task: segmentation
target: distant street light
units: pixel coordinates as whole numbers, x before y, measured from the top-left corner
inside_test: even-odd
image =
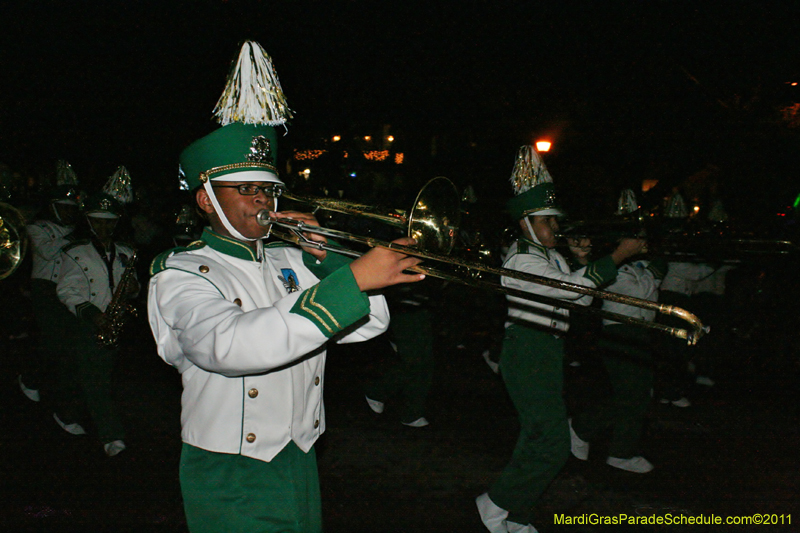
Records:
[[[551,146],[551,142],[546,140],[536,141],[535,145],[538,152],[547,152],[550,150]]]

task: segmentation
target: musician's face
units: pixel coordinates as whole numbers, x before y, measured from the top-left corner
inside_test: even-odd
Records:
[[[66,204],[57,202],[53,202],[52,207],[62,224],[66,226],[74,226],[78,220],[79,208],[76,204]]]
[[[91,216],[87,216],[88,221],[94,233],[99,240],[104,243],[108,243],[112,238],[118,219],[114,218],[102,218]]]
[[[533,216],[529,217],[533,230],[539,242],[547,248],[555,248],[557,241],[556,235],[559,229],[556,215],[544,215],[542,216]],[[525,226],[523,223],[523,230]]]
[[[240,194],[236,188],[228,187],[247,183],[262,186],[270,185],[268,182],[213,181],[215,195],[228,220],[234,228],[245,237],[253,239],[260,239],[266,235],[268,228],[257,223],[256,214],[263,209],[274,210],[275,206],[274,198],[266,195],[264,191],[260,191],[255,195],[250,196]],[[219,219],[211,202],[205,190],[202,188],[197,191],[197,202],[201,209],[209,214],[209,219],[212,229],[216,232],[233,238],[225,228]]]

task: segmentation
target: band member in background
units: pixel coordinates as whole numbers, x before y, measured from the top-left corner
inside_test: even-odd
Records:
[[[70,333],[70,314],[57,298],[56,286],[61,274],[61,248],[69,243],[80,213],[78,183],[74,170],[66,161],[60,160],[57,164],[56,186],[52,189],[45,215],[26,227],[31,247],[32,262],[31,279],[31,295],[34,315],[38,331],[38,345],[32,361],[24,365],[22,375],[18,376],[19,385],[25,395],[33,401],[40,401],[39,389],[44,379],[52,390],[45,391],[49,401],[57,400],[60,394],[56,387],[59,382],[57,376],[64,368],[65,356],[62,352]],[[54,418],[61,427],[74,435],[86,432],[74,421],[63,422],[56,411]],[[51,378],[43,378],[42,374],[48,374]]]
[[[133,297],[140,289],[134,273],[121,287],[121,281],[125,272],[135,272],[131,263],[135,251],[126,244],[114,241],[113,234],[122,212],[122,204],[108,193],[98,193],[89,197],[86,203],[86,218],[90,238],[76,241],[65,247],[61,255],[62,273],[57,286],[58,297],[77,319],[73,345],[73,359],[76,365],[62,390],[70,391],[72,401],[71,412],[87,411],[106,455],[114,456],[126,449],[124,429],[112,397],[111,377],[117,353],[117,346],[101,343],[99,336],[108,338],[111,318],[105,313],[115,295]]]
[[[385,299],[369,292],[396,284],[421,280],[424,276],[402,272],[420,261],[385,249],[374,249],[354,261],[321,249],[303,249],[281,242],[264,243],[269,228],[258,224],[255,216],[261,211],[317,225],[313,215],[290,211],[278,212],[278,198],[282,184],[275,167],[276,133],[273,127],[291,116],[278,83],[269,58],[257,43],[246,42],[229,84],[254,79],[254,86],[227,88],[218,107],[222,127],[190,145],[181,155],[181,169],[208,223],[198,243],[160,255],[153,263],[148,302],[149,320],[161,357],[181,373],[183,383],[180,482],[190,532],[251,531],[319,532],[322,528],[320,496],[314,444],[326,427],[322,397],[327,341],[352,342],[374,337],[387,329],[389,317]],[[241,101],[259,102],[264,93],[274,98],[273,106],[230,110],[225,95],[243,95]],[[404,238],[395,242],[412,245],[414,239]],[[311,239],[324,241],[324,237],[308,234]],[[249,124],[228,120],[231,115]]]
[[[652,345],[654,341],[649,330],[604,318],[602,331],[598,341],[601,357],[611,383],[612,395],[597,402],[570,420],[571,453],[579,460],[588,461],[590,441],[610,427],[611,435],[606,463],[615,468],[635,473],[649,473],[654,466],[639,454],[639,444],[643,429],[645,415],[650,404],[653,385],[653,366]],[[604,290],[654,302],[658,300],[658,290],[666,270],[666,262],[663,258],[650,261],[643,258],[635,258],[619,265],[616,280]],[[638,319],[652,322],[656,315],[655,311],[611,301],[603,300],[602,310]],[[629,215],[639,209],[632,191],[626,189],[621,197],[618,215]],[[573,254],[581,264],[588,265],[590,249],[575,249]]]
[[[570,435],[563,398],[563,336],[569,327],[568,310],[535,301],[508,296],[509,309],[500,361],[500,372],[518,414],[521,427],[517,443],[510,461],[488,492],[479,496],[476,501],[483,524],[493,533],[523,532],[534,533],[533,508],[540,496],[565,464],[570,452]],[[556,207],[553,181],[542,160],[531,145],[519,149],[512,177],[515,193],[508,205],[512,217],[518,221],[523,236],[511,245],[503,267],[593,288],[614,281],[617,271],[617,265],[641,251],[645,241],[625,238],[610,255],[591,263],[572,273],[565,258],[555,250],[558,227],[557,217],[563,212]],[[592,297],[504,276],[501,281],[504,286],[548,297],[572,301],[581,305],[589,305]]]

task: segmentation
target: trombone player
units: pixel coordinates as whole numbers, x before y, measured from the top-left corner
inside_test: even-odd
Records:
[[[567,310],[551,305],[508,295],[509,309],[500,361],[501,375],[519,416],[521,429],[512,457],[500,476],[488,490],[476,499],[479,514],[486,528],[493,533],[535,533],[533,508],[540,496],[565,464],[570,453],[570,435],[565,406],[562,400],[564,336],[569,327]],[[520,226],[522,237],[511,245],[503,267],[593,288],[612,282],[617,274],[617,266],[643,249],[645,242],[640,239],[623,239],[611,254],[572,272],[565,258],[555,250],[558,218],[563,212],[556,206],[553,181],[543,162],[531,145],[519,149],[512,175],[515,195],[508,203],[510,213]],[[570,300],[581,305],[590,305],[592,297],[503,276],[503,286],[557,299]],[[575,253],[588,255],[588,242],[572,242]]]
[[[223,103],[219,114],[222,127],[191,144],[181,155],[181,167],[198,206],[209,222],[200,239],[188,247],[167,251],[153,261],[148,301],[149,322],[161,357],[181,373],[183,385],[181,424],[183,445],[180,464],[180,481],[188,527],[192,533],[230,531],[285,531],[315,533],[321,531],[321,509],[314,443],[326,428],[322,396],[326,358],[325,345],[330,340],[353,342],[372,338],[387,329],[389,317],[385,299],[370,292],[395,284],[420,281],[425,275],[402,273],[421,260],[378,247],[353,261],[322,249],[301,249],[283,242],[264,243],[269,228],[258,224],[256,214],[265,209],[276,217],[286,217],[316,225],[313,215],[290,211],[278,212],[278,195],[283,184],[274,165],[278,138],[272,125],[283,124],[291,115],[276,79],[266,79],[266,74],[275,75],[269,58],[257,42],[246,42],[228,86],[244,79],[258,80],[253,87],[239,85],[223,94],[250,94],[256,102],[266,86],[276,101],[263,109],[257,106],[230,113],[242,120],[227,120],[230,103]],[[281,108],[280,116],[265,117],[264,112]],[[416,241],[406,237],[394,242],[409,245]],[[324,241],[323,236],[307,235],[311,240]]]

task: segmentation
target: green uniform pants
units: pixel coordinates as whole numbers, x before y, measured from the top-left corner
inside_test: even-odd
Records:
[[[266,462],[239,455],[210,452],[184,443],[180,463],[180,480],[188,528],[191,533],[318,533],[322,531],[320,494],[315,451],[312,447],[308,454],[303,452],[291,441],[272,461]]]
[[[494,503],[509,512],[508,521],[526,524],[533,522],[533,508],[538,499],[565,464],[570,452],[570,440],[565,407],[563,400],[563,340],[549,333],[519,325],[511,325],[506,330],[500,361],[501,373],[508,392],[518,413],[521,429],[512,457],[499,478],[490,488],[489,495]]]
[[[112,376],[118,349],[100,347],[95,340],[96,329],[93,324],[85,321],[78,321],[74,340],[76,365],[71,374],[72,383],[68,388],[80,390],[80,396],[74,400],[82,405],[72,407],[86,411],[94,424],[97,435],[103,444],[124,438],[124,430],[113,399],[112,388]]]
[[[72,332],[77,320],[59,300],[56,291],[56,284],[48,280],[31,279],[31,295],[34,316],[38,331],[38,339],[36,353],[33,361],[29,361],[23,370],[26,385],[32,388],[43,388],[45,400],[54,403],[54,409],[58,412],[59,402],[67,394],[58,387],[63,383],[62,374],[74,368],[74,359],[70,360],[70,352],[64,348],[72,345]]]
[[[425,415],[426,401],[433,381],[434,365],[432,319],[430,311],[408,311],[392,315],[391,327],[392,338],[397,348],[399,362],[391,366],[375,381],[368,383],[365,387],[365,393],[369,398],[383,402],[393,397],[399,397],[401,401],[400,414],[402,423],[410,423]]]
[[[631,325],[619,324],[604,327],[598,346],[603,349],[602,359],[612,386],[612,397],[597,402],[584,412],[573,418],[571,427],[582,440],[591,441],[610,427],[612,431],[608,452],[610,457],[631,458],[638,454],[638,447],[642,432],[644,418],[651,400],[650,391],[653,385],[653,375],[652,360],[649,348],[651,338],[648,331]]]

